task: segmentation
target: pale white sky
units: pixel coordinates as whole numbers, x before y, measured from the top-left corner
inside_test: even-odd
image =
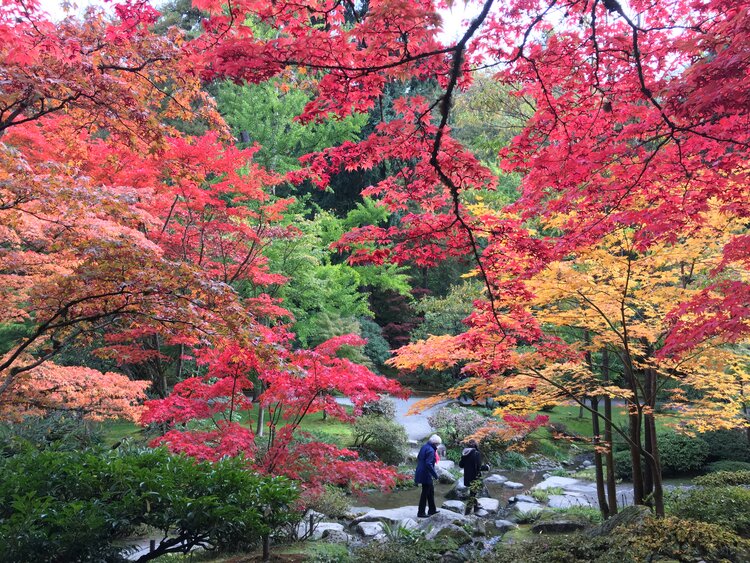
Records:
[[[478,13],[481,7],[475,4],[467,8],[462,0],[454,2],[452,9],[440,11],[443,21],[444,31],[441,38],[446,42],[456,39],[460,36],[463,27],[462,22],[467,19]],[[87,6],[91,5],[104,6],[110,5],[114,2],[106,2],[103,0],[81,0],[68,2],[64,2],[59,0],[40,0],[41,7],[50,15],[53,20],[59,20],[66,16],[68,13],[79,14],[83,12]],[[163,0],[151,0],[154,5],[159,6]],[[66,3],[68,7],[68,12],[65,8]]]

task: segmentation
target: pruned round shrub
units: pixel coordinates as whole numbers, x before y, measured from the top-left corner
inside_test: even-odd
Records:
[[[166,553],[182,550],[179,544],[216,549],[243,549],[255,546],[263,536],[298,517],[292,508],[298,495],[296,485],[284,478],[262,476],[248,471],[243,459],[229,459],[214,463],[200,462],[160,450],[143,450],[92,452],[31,451],[0,461],[0,561],[14,562],[23,561],[67,562],[88,561],[120,561],[122,548],[112,544],[114,540],[132,535],[136,530],[146,526],[160,531],[167,541],[157,543],[157,552]]]
[[[720,430],[701,434],[700,437],[706,441],[709,447],[707,461],[712,462],[724,460],[746,462],[750,462],[750,445],[748,442],[746,433],[739,430]]]
[[[657,440],[663,473],[673,475],[693,472],[699,470],[704,464],[708,455],[709,447],[705,440],[697,436],[691,436],[675,432],[664,432],[657,435]]]
[[[693,480],[697,485],[710,487],[721,486],[745,486],[750,485],[750,470],[745,470],[741,471],[721,471],[698,477]]]
[[[362,415],[366,416],[370,415],[375,416],[379,416],[391,420],[395,419],[396,410],[394,401],[387,397],[381,397],[377,400],[364,403],[362,407]]]
[[[669,494],[667,505],[670,513],[680,518],[685,518],[715,524],[730,529],[743,536],[750,534],[750,490],[743,487],[735,486],[731,487],[716,487],[698,488],[687,490],[678,490]]]
[[[451,405],[442,408],[427,418],[428,422],[433,429],[440,435],[447,447],[452,447],[459,446],[467,437],[476,433],[479,429],[489,425],[494,419],[485,416],[471,409],[458,406]]]
[[[403,426],[394,420],[390,420],[381,416],[369,415],[357,418],[353,427],[353,432],[355,440],[355,446],[359,451],[360,455],[365,459],[374,457],[387,464],[396,465],[405,461],[408,443],[408,437]]]
[[[746,462],[725,460],[709,463],[704,469],[708,472],[713,472],[728,471],[732,472],[739,471],[750,471],[750,463]]]

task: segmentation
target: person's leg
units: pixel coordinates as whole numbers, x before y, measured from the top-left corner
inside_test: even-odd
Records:
[[[437,513],[435,502],[434,493],[434,485],[431,481],[428,485],[424,485],[430,488],[428,490],[428,495],[427,499],[429,507],[428,515]]]
[[[422,486],[420,498],[418,508],[418,517],[426,517],[425,508],[427,503],[428,495],[427,488],[427,484],[423,483]]]

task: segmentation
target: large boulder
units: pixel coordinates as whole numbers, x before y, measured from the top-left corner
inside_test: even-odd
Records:
[[[523,502],[517,502],[511,506],[510,515],[512,519],[521,521],[526,519],[535,513],[542,511],[543,508],[541,504],[537,503]]]
[[[532,526],[531,531],[536,534],[570,533],[587,528],[588,522],[582,519],[573,518],[564,515],[560,515],[549,519],[544,519],[537,522]]]
[[[441,506],[441,508],[447,510],[461,514],[465,514],[466,508],[466,503],[458,500],[445,500]]]
[[[433,541],[439,539],[450,539],[454,541],[459,545],[464,545],[472,541],[472,537],[463,527],[453,524],[449,524],[447,525],[433,528],[426,534],[425,539]]]
[[[411,506],[407,506],[389,509],[379,510],[372,510],[354,519],[352,523],[353,527],[362,522],[385,522],[392,526],[397,525],[404,519],[412,518],[416,518],[418,512],[418,508],[415,504]]]
[[[560,488],[565,489],[570,486],[579,484],[580,480],[568,477],[552,476],[532,487],[532,490],[545,490],[549,488]]]
[[[455,483],[457,479],[451,471],[443,467],[436,466],[435,469],[436,473],[438,476],[438,481],[443,484],[451,484]],[[442,461],[439,463],[443,463]]]
[[[504,534],[518,527],[518,525],[508,520],[498,519],[500,520],[491,520],[486,523],[486,534],[489,536],[496,536]]]
[[[449,471],[453,471],[455,468],[455,464],[452,460],[444,459],[443,459],[436,464],[436,468],[440,468]]]

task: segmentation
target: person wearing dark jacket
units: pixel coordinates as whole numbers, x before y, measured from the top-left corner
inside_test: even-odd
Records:
[[[435,504],[433,479],[437,479],[438,476],[435,470],[435,455],[437,447],[443,442],[438,435],[432,435],[427,442],[420,450],[417,459],[417,466],[415,472],[415,484],[421,484],[422,488],[418,509],[417,517],[424,518],[437,513],[438,511]],[[429,512],[425,513],[426,506],[429,506]]]
[[[478,445],[476,441],[472,440],[467,443],[467,447],[463,449],[461,458],[459,462],[459,467],[464,469],[464,474],[463,481],[465,486],[468,487],[470,496],[467,508],[467,513],[472,511],[472,507],[475,511],[477,507],[476,499],[478,479],[481,475],[482,461],[481,453],[478,449]]]

